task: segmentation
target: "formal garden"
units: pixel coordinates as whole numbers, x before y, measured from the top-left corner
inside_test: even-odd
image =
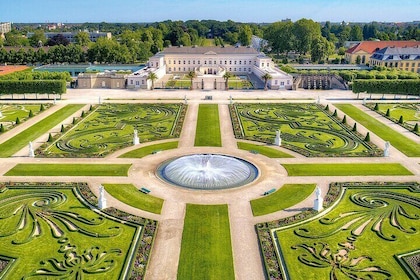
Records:
[[[13,274],[13,279],[143,279],[157,228],[157,222],[134,216],[113,208],[107,208],[101,211],[97,209],[97,199],[86,183],[1,183],[0,188],[0,278],[7,277]]]
[[[236,138],[256,141],[273,144],[277,131],[281,132],[282,147],[286,148],[309,157],[335,157],[339,156],[352,157],[365,157],[380,156],[384,153],[371,142],[367,134],[365,135],[358,133],[357,126],[349,126],[345,117],[341,119],[337,117],[337,111],[331,112],[328,107],[317,104],[296,104],[286,103],[284,104],[238,104],[230,105],[230,110],[235,136]]]
[[[390,120],[400,125],[410,131],[420,136],[419,124],[420,122],[420,103],[367,103],[365,106],[375,111]]]
[[[136,129],[141,144],[142,143],[171,138],[178,138],[181,131],[186,109],[186,105],[180,104],[111,104],[100,105],[96,108],[92,108],[87,112],[83,111],[80,120],[75,118],[72,124],[67,126],[63,125],[61,131],[58,135],[53,135],[51,139],[37,151],[37,156],[54,157],[102,157],[110,153],[128,146],[133,145],[133,138]]]
[[[52,104],[47,103],[43,104],[0,104],[0,134],[7,131],[40,113],[49,108]]]
[[[420,187],[418,183],[332,183],[324,201],[325,210],[320,213],[309,209],[297,215],[279,220],[256,225],[263,254],[268,279],[304,279],[301,271],[305,270],[305,279],[384,279],[399,278],[403,275],[410,275],[410,279],[418,279],[420,273],[418,265],[420,237],[418,233],[420,222],[419,212],[420,208]]]

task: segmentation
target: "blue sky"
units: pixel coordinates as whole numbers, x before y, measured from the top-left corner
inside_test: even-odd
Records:
[[[135,22],[151,22],[168,20],[211,19],[224,21],[229,19],[240,22],[274,22],[282,19],[289,18],[295,21],[301,18],[308,18],[318,21],[327,21],[338,22],[342,21],[357,22],[384,21],[395,22],[420,20],[420,0],[205,0],[79,0],[0,0],[0,22],[37,22],[41,23],[50,22]]]

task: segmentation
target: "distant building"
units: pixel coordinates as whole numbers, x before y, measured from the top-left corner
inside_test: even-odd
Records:
[[[76,41],[76,36],[78,32],[47,32],[46,31],[45,36],[47,40],[59,34],[63,35],[70,43],[75,43]],[[113,38],[110,32],[87,32],[89,35],[89,37],[92,42],[96,42],[99,38],[104,37],[109,39]],[[35,34],[32,32],[28,32],[27,35],[28,38],[32,37]]]
[[[4,34],[10,32],[11,30],[11,23],[9,22],[3,22],[5,23],[0,23],[0,34]]]
[[[147,79],[151,71],[160,79],[167,74],[171,74],[176,76],[194,71],[197,77],[194,88],[205,89],[214,89],[225,90],[225,85],[223,77],[226,72],[240,76],[242,75],[255,78],[257,82],[261,83],[261,76],[268,72],[273,78],[267,82],[270,89],[292,89],[293,77],[277,68],[276,68],[271,58],[251,47],[198,47],[194,46],[190,47],[184,47],[170,47],[165,49],[149,59],[148,66],[128,76],[127,88],[151,88],[151,81]]]
[[[369,62],[371,66],[382,66],[392,68],[398,68],[398,69],[420,73],[420,45],[414,47],[387,47],[379,50],[374,53],[370,58]]]
[[[360,63],[365,64],[369,62],[369,58],[372,56],[375,51],[388,47],[414,47],[420,45],[420,41],[362,41],[347,50],[345,54],[345,58],[347,62],[352,64],[356,63],[357,57],[360,57]]]

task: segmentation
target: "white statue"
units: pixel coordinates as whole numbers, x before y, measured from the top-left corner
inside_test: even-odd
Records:
[[[319,186],[317,186],[315,191],[316,197],[314,201],[314,205],[313,209],[319,212],[323,210],[323,203],[322,192]]]
[[[184,103],[187,104],[188,103],[186,94],[184,97]]]
[[[281,132],[282,131],[278,130],[276,132],[275,142],[273,143],[277,146],[281,146],[282,141],[281,136]]]
[[[384,157],[389,157],[390,151],[390,142],[388,141],[386,141],[385,144]]]
[[[29,147],[29,155],[27,156],[31,157],[35,157],[34,151],[33,147],[32,142],[29,142],[28,149]]]
[[[98,104],[100,105],[102,103],[101,98],[101,96],[99,96],[98,99]]]
[[[3,115],[1,111],[0,112],[0,117],[3,117]]]
[[[138,135],[138,133],[136,129],[134,131],[133,141],[133,145],[138,145],[140,142]]]
[[[99,198],[98,205],[99,209],[103,209],[107,208],[104,188],[101,184],[99,187]]]
[[[54,96],[53,103],[55,106],[56,102],[56,97]]]
[[[234,103],[233,102],[231,94],[229,98],[230,100],[230,104]]]
[[[318,96],[317,100],[317,104],[320,104],[320,96]]]

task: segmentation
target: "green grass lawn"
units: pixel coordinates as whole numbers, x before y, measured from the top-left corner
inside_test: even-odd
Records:
[[[214,104],[200,104],[199,108],[196,132],[195,141],[195,146],[212,146],[221,147],[221,136],[219,118],[218,105]]]
[[[177,279],[183,280],[189,279],[224,280],[235,279],[228,213],[228,209],[227,205],[201,205],[187,204],[180,256]]]
[[[316,186],[315,184],[285,184],[279,189],[275,192],[269,195],[250,201],[254,217],[264,215],[282,210],[290,207],[298,203],[308,197],[314,190]]]
[[[410,157],[420,157],[420,145],[408,138],[385,125],[352,105],[348,104],[336,104],[335,106],[349,116],[384,140],[389,141],[391,145],[406,155]]]
[[[128,171],[132,164],[18,164],[7,172],[4,176],[128,176]]]
[[[366,163],[352,163],[344,164],[335,163],[331,164],[281,164],[287,171],[289,176],[370,176],[368,175],[377,176],[383,175],[386,176],[411,175],[414,175],[399,163],[372,163],[374,164]]]
[[[178,146],[178,141],[172,141],[174,142],[169,142],[158,144],[156,144],[148,146],[133,150],[124,154],[119,156],[119,158],[141,158],[148,155],[152,154],[155,152],[172,149],[176,149]]]
[[[252,152],[256,152],[270,158],[295,158],[291,155],[283,152],[269,147],[260,145],[252,144],[244,142],[237,142],[238,149],[247,150]]]
[[[145,194],[139,191],[134,185],[130,184],[103,184],[107,192],[117,199],[124,203],[139,209],[160,215],[163,204],[163,199],[155,197],[149,194]]]
[[[0,145],[0,157],[9,157],[17,152],[27,145],[31,141],[36,139],[47,132],[52,128],[77,111],[85,105],[75,104],[71,105],[67,105],[61,109],[38,122]]]
[[[0,123],[2,123],[5,129],[11,129],[16,123],[17,118],[19,118],[19,121],[22,123],[30,118],[29,115],[31,110],[34,117],[41,112],[41,106],[46,110],[51,104],[41,104],[43,105],[37,104],[4,104],[0,106],[0,110],[1,114],[0,119]]]

